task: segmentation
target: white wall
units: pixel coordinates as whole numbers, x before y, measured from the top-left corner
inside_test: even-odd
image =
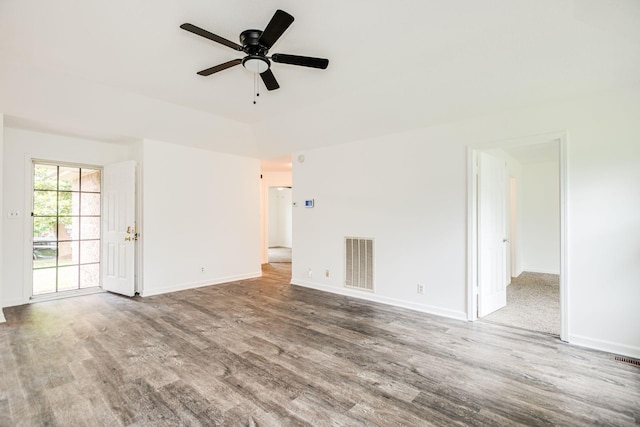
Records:
[[[261,188],[260,197],[260,214],[261,218],[260,225],[261,264],[268,263],[268,249],[269,235],[268,231],[269,225],[268,192],[270,187],[292,187],[292,171],[272,171],[262,170]]]
[[[556,274],[560,274],[560,205],[559,182],[559,162],[554,162],[527,164],[523,165],[523,179],[521,189],[523,204],[522,250],[523,266],[525,271]]]
[[[142,200],[143,282],[142,296],[260,276],[260,235],[259,220],[260,172],[258,160],[149,140],[144,140],[142,150]]]
[[[103,166],[110,163],[125,160],[129,157],[129,148],[122,145],[108,144],[87,140],[10,128],[4,128],[3,172],[4,182],[2,188],[4,208],[3,215],[10,211],[17,211],[21,214],[18,218],[5,220],[2,233],[3,255],[2,260],[3,302],[5,306],[21,305],[28,302],[31,295],[31,266],[32,252],[29,233],[31,217],[31,159],[45,160]]]
[[[640,287],[637,279],[640,275],[640,192],[640,85],[589,96],[552,106],[486,116],[476,119],[294,154],[305,154],[305,163],[294,163],[294,203],[314,197],[316,208],[294,207],[294,238],[293,283],[368,298],[466,320],[467,146],[480,149],[516,143],[520,137],[566,130],[568,135],[567,161],[568,199],[567,284],[569,291],[568,338],[571,342],[640,358],[640,334],[631,325],[640,325]],[[375,237],[376,241],[376,294],[346,291],[343,285],[343,236]],[[416,293],[416,282],[424,282],[426,290],[424,296]],[[330,278],[320,273],[330,268]],[[310,267],[314,277],[306,277]]]
[[[271,187],[268,192],[269,196],[269,247],[277,246],[290,248],[292,244],[292,192],[291,188],[283,187]]]
[[[0,189],[3,189],[4,161],[3,163],[4,151],[4,115],[0,113]],[[4,271],[3,264],[3,246],[2,242],[4,241],[3,223],[5,214],[2,195],[0,195],[0,272]],[[0,273],[0,323],[5,322],[5,318],[2,309],[4,307],[3,300],[3,274]]]

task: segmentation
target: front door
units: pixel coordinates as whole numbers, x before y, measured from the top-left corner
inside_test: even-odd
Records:
[[[135,216],[136,161],[127,161],[120,163],[105,166],[103,172],[103,205],[103,272],[102,283],[105,290],[133,297],[135,293],[135,250],[137,238]]]
[[[482,317],[505,306],[507,281],[506,272],[506,249],[507,245],[506,230],[506,166],[504,161],[480,151],[478,167],[478,262],[478,316]]]

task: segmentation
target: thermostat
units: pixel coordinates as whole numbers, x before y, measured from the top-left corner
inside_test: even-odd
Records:
[[[305,207],[308,208],[313,208],[314,206],[314,199],[309,199],[311,200],[305,200]]]

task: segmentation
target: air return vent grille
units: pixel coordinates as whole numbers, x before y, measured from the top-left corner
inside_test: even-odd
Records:
[[[624,363],[633,366],[640,367],[640,360],[628,357],[621,356],[617,355],[613,355],[612,354],[611,359],[615,361]]]
[[[373,267],[374,257],[374,240],[366,238],[345,237],[345,286],[349,288],[371,291],[374,291],[374,271]]]

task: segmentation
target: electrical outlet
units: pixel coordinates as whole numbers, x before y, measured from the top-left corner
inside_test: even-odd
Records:
[[[418,283],[417,286],[417,293],[420,294],[424,294],[424,285],[422,283]]]
[[[330,277],[330,272],[327,268],[327,270],[325,270],[325,277],[328,277],[326,278]]]
[[[205,267],[201,267],[201,272],[204,272],[205,271]]]
[[[7,217],[13,219],[18,218],[20,216],[20,212],[18,211],[10,211],[7,213]]]
[[[312,270],[310,267],[308,270],[308,277],[311,278],[312,278],[313,274],[312,275]]]

